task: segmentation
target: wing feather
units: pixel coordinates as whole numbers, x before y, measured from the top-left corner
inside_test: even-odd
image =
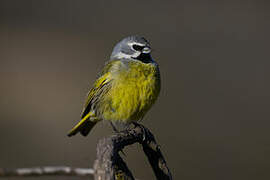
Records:
[[[109,61],[104,67],[99,77],[94,84],[93,88],[89,91],[86,102],[83,109],[81,118],[84,118],[88,113],[92,111],[96,111],[98,109],[96,109],[100,101],[107,93],[111,88],[112,83],[113,79],[112,76],[112,72],[116,70],[114,68],[120,65],[122,63],[118,60],[112,60],[114,61]]]
[[[109,90],[111,86],[111,84],[110,73],[106,73],[106,74],[100,77],[95,83],[93,88],[89,91],[87,99],[83,109],[81,118],[83,118],[91,111],[95,111],[97,106],[99,102]]]

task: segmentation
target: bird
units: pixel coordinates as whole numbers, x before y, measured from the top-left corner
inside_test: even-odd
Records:
[[[158,65],[151,55],[151,49],[149,41],[142,36],[135,35],[129,36],[123,39],[115,45],[108,62],[105,65],[88,94],[81,116],[81,120],[69,131],[68,136],[72,136],[80,132],[80,135],[87,136],[93,127],[102,120],[108,120],[111,124],[114,130],[117,131],[116,125],[119,123],[128,126],[141,120],[156,101],[159,95],[161,87],[160,73]]]

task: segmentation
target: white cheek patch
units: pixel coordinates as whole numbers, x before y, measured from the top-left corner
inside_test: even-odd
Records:
[[[137,58],[141,53],[142,52],[135,52],[132,56],[133,58]]]
[[[114,54],[114,58],[125,59],[135,58],[139,56],[140,54],[140,52],[136,52],[130,55],[131,54],[127,54],[120,52],[118,53],[115,55]]]

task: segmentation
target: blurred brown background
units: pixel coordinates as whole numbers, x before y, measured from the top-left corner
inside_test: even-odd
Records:
[[[269,39],[270,25],[269,21],[270,7],[268,1],[207,1],[193,0],[171,1],[104,1],[67,0],[57,1],[30,1],[0,0],[0,161],[0,167],[24,167],[54,165],[65,165],[77,167],[92,167],[96,154],[95,148],[98,140],[113,133],[107,122],[99,124],[87,138],[80,136],[69,138],[65,135],[79,118],[86,94],[97,74],[109,57],[115,43],[128,35],[139,34],[150,40],[154,51],[153,56],[160,65],[162,77],[162,90],[159,100],[142,122],[152,130],[161,146],[166,159],[175,179],[196,180],[237,180],[270,179],[270,134],[269,130],[270,86],[270,62]],[[135,176],[142,180],[155,179],[140,146],[134,145],[126,150],[126,159]],[[42,179],[63,179],[59,177],[47,177]]]

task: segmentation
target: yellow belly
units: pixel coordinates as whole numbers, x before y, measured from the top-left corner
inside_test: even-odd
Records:
[[[107,96],[104,100],[103,107],[103,118],[107,120],[116,121],[122,121],[127,123],[132,121],[136,121],[140,120],[151,107],[157,99],[160,89],[160,82],[159,71],[157,66],[153,64],[146,64],[139,62],[135,62],[131,61],[128,68],[119,73],[115,78],[111,89]]]

